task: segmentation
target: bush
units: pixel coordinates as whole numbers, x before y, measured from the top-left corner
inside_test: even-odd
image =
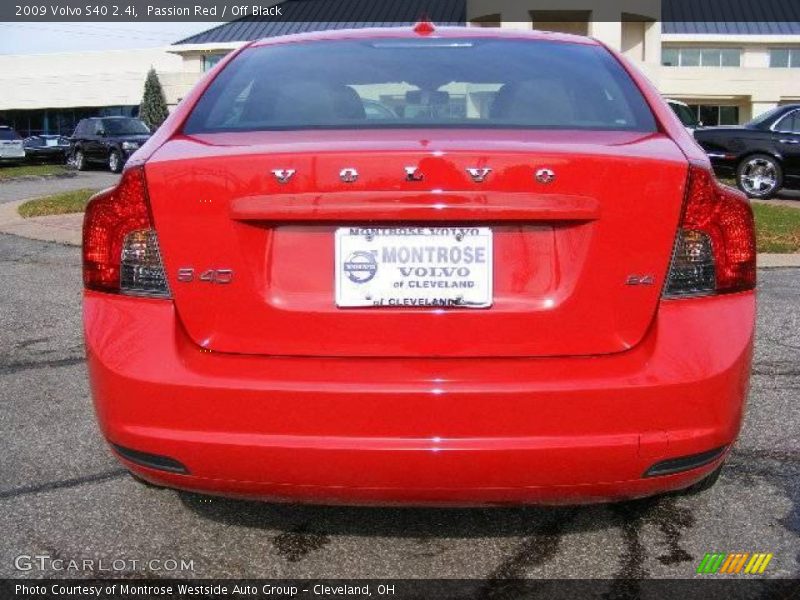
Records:
[[[139,112],[139,117],[143,122],[147,124],[151,131],[155,131],[166,119],[169,113],[164,92],[155,69],[151,68],[148,73],[145,83],[143,96]]]

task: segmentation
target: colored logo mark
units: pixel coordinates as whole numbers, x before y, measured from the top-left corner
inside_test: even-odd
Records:
[[[764,573],[767,566],[773,557],[773,553],[706,553],[703,559],[697,568],[697,574],[757,574]]]

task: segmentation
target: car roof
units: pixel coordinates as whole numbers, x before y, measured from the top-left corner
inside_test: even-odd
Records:
[[[88,117],[81,119],[81,121],[96,120],[103,120],[126,119],[137,119],[137,117],[133,117],[114,115],[116,116],[93,117]]]
[[[400,39],[440,39],[463,38],[517,39],[555,41],[588,45],[601,45],[595,39],[583,36],[556,32],[535,30],[522,30],[476,27],[438,27],[434,25],[434,30],[430,33],[419,33],[414,30],[418,25],[413,27],[391,27],[327,30],[301,33],[260,39],[252,43],[250,47],[259,47],[279,44],[339,40]]]

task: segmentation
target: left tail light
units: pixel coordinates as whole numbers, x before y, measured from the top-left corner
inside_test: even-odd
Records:
[[[89,202],[85,213],[83,227],[83,272],[84,286],[91,290],[132,295],[164,297],[170,296],[159,248],[157,235],[153,224],[143,166],[125,170],[118,185],[109,191],[100,193]]]

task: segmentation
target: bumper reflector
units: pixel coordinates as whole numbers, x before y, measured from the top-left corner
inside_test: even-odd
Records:
[[[702,466],[712,462],[723,454],[727,447],[726,445],[706,452],[675,458],[669,459],[655,463],[644,473],[643,478],[667,475],[690,470]]]
[[[116,445],[112,443],[112,447],[120,456],[129,461],[148,468],[176,473],[183,474],[189,474],[188,469],[181,463],[171,458],[159,455],[141,452]]]

